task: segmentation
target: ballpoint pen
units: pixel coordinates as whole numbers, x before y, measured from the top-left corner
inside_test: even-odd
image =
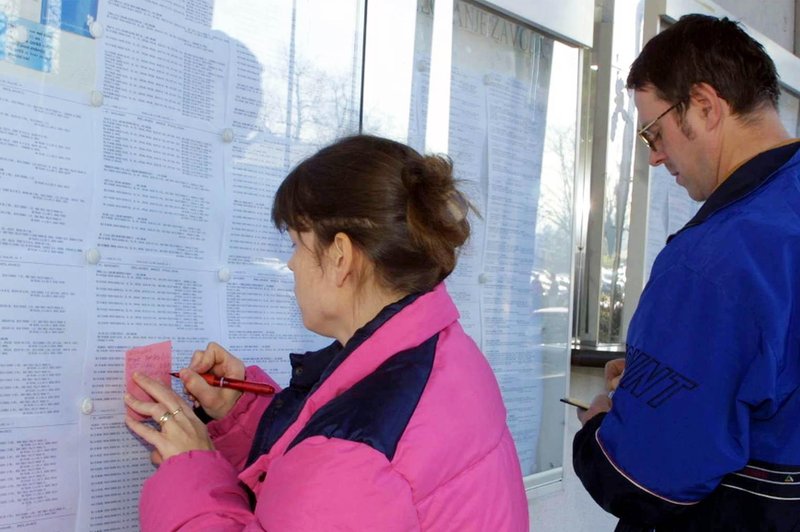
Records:
[[[275,394],[275,389],[271,384],[253,382],[216,376],[210,373],[200,374],[209,385],[224,388],[226,388],[263,395]],[[169,372],[172,377],[180,378],[179,372]]]
[[[571,398],[561,398],[560,401],[569,405],[574,406],[582,410],[589,410],[589,405],[581,401]]]

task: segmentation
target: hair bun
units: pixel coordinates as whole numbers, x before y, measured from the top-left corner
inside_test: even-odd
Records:
[[[447,200],[446,205],[447,210],[451,218],[451,223],[455,225],[465,221],[468,215],[470,208],[470,204],[462,192],[456,189],[454,189],[450,194]]]
[[[402,172],[403,182],[408,194],[406,219],[409,233],[421,252],[439,267],[439,280],[447,276],[455,266],[458,248],[465,242],[469,235],[469,223],[467,217],[472,207],[468,200],[457,188],[453,173],[452,161],[447,156],[427,155],[407,162]]]
[[[457,225],[465,221],[471,207],[469,201],[456,187],[456,183],[454,178],[452,161],[447,156],[433,155],[427,155],[407,163],[402,173],[403,182],[409,194],[409,215],[414,210],[425,219],[428,225],[434,228]]]
[[[412,160],[406,162],[401,171],[401,178],[404,186],[409,193],[413,193],[420,184],[425,178],[426,169],[425,168],[422,160]]]

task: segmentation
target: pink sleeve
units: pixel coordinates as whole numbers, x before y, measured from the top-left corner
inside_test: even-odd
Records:
[[[244,393],[239,399],[230,412],[222,419],[213,421],[208,424],[208,431],[216,449],[232,464],[240,471],[244,466],[261,417],[274,396],[268,396]],[[281,388],[265,372],[256,366],[249,366],[246,371],[245,379],[249,381],[271,383],[277,391]]]
[[[250,510],[247,495],[239,485],[236,470],[216,451],[191,451],[174,456],[162,463],[157,472],[144,483],[140,501],[141,531],[146,532],[157,532],[183,530],[206,530],[223,531],[261,530],[262,528]]]
[[[256,511],[264,527],[271,532],[316,532],[322,530],[359,530],[402,531],[419,530],[420,526],[409,483],[393,467],[384,455],[364,444],[316,436],[303,441],[279,460],[274,461],[261,488]]]

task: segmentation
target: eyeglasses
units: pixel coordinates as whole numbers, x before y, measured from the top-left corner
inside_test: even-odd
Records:
[[[655,142],[661,134],[653,134],[647,131],[663,117],[678,106],[679,102],[671,106],[654,119],[642,127],[637,133],[637,134],[645,144],[651,151],[655,151]]]

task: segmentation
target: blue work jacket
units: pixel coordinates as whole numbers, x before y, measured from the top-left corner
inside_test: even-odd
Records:
[[[625,372],[609,413],[595,417],[575,436],[574,465],[586,488],[602,506],[622,519],[619,530],[796,530],[800,525],[800,148],[800,141],[766,151],[745,163],[715,190],[692,220],[671,238],[658,256],[629,327]]]

